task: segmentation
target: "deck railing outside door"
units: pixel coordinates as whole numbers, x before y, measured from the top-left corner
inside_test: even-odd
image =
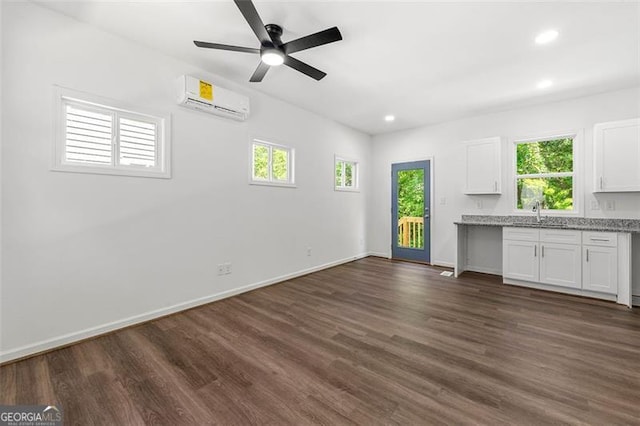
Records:
[[[424,217],[403,217],[398,220],[398,245],[402,247],[415,248],[423,248],[424,244]]]

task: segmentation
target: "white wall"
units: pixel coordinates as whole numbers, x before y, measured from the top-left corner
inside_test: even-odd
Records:
[[[524,137],[571,130],[583,130],[581,164],[584,170],[583,177],[584,214],[588,217],[640,218],[640,193],[592,195],[593,127],[595,123],[636,117],[640,116],[640,88],[632,88],[584,98],[469,118],[432,126],[373,137],[373,157],[369,225],[369,251],[389,255],[391,242],[390,191],[390,172],[392,163],[407,161],[434,156],[434,204],[432,208],[432,262],[447,265],[453,264],[455,243],[455,229],[453,222],[463,214],[512,214],[511,199],[508,193],[512,162],[508,156],[510,141]],[[462,142],[493,136],[503,136],[503,195],[463,196],[465,172],[465,160]],[[590,210],[591,201],[598,199],[603,206],[605,200],[615,200],[615,211]],[[477,261],[488,269],[501,269],[500,264],[491,264],[491,259],[482,259]],[[477,201],[482,201],[482,209],[477,208]],[[494,256],[493,262],[500,262],[500,257]],[[471,264],[476,264],[474,259],[470,259]]]
[[[371,148],[369,136],[252,90],[236,86],[206,72],[32,4],[5,2],[2,20],[4,65],[3,96],[2,221],[4,266],[1,310],[2,336],[0,350],[5,360],[157,314],[169,307],[223,293],[364,254],[366,246],[366,200],[369,184]],[[173,178],[168,180],[54,172],[50,171],[53,117],[53,84],[172,113]],[[175,79],[182,74],[192,74],[246,94],[251,97],[252,115],[248,122],[238,123],[175,106]],[[296,189],[248,185],[248,157],[250,136],[270,139],[296,148]],[[359,194],[333,191],[333,159],[335,153],[360,160],[363,186]],[[233,262],[233,274],[217,277],[217,263]],[[292,85],[323,84],[292,76]],[[312,247],[312,257],[307,257],[307,246]]]

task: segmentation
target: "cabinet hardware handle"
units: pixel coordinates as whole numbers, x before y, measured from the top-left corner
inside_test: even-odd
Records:
[[[600,180],[600,188],[602,191],[603,187],[603,178],[601,175]]]
[[[537,257],[537,245],[534,245],[534,257]]]
[[[541,257],[544,257],[544,246],[541,246]]]
[[[586,262],[589,262],[589,249],[586,249]]]
[[[609,239],[599,238],[590,238],[591,241],[607,242],[611,241]]]

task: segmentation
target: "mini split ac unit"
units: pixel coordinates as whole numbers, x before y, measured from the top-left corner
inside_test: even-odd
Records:
[[[244,121],[249,117],[250,109],[248,97],[214,85],[209,82],[185,75],[179,78],[179,82],[178,103],[183,106],[205,112],[240,121]]]

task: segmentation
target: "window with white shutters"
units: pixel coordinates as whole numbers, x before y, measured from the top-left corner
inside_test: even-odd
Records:
[[[168,142],[165,136],[168,118],[150,115],[96,102],[69,96],[62,94],[59,99],[61,130],[57,138],[54,170],[134,176],[155,177],[169,177]]]

